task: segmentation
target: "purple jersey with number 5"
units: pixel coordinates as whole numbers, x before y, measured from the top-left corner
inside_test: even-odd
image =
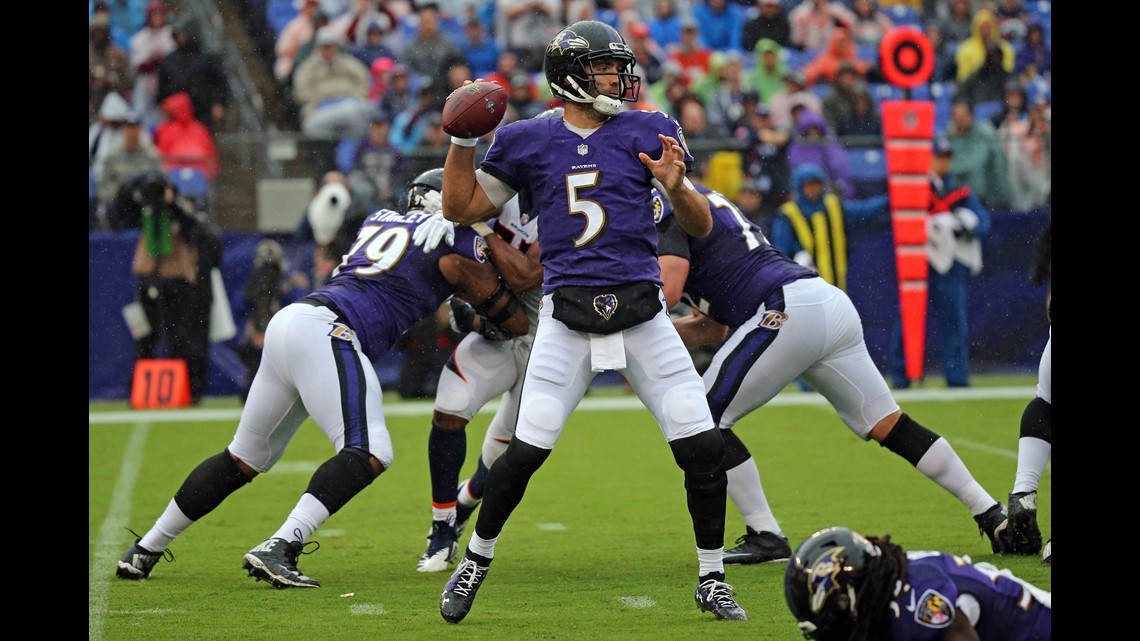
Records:
[[[887,638],[893,641],[931,641],[944,639],[954,616],[966,616],[955,605],[960,595],[968,593],[976,598],[980,607],[980,616],[974,627],[981,641],[1051,641],[1051,608],[1034,597],[1034,589],[1012,575],[989,564],[971,564],[967,559],[942,552],[910,551],[908,555],[908,577],[898,596],[890,603],[885,623],[889,631]]]
[[[483,238],[468,227],[457,227],[453,246],[442,243],[427,255],[412,243],[412,234],[418,225],[432,216],[418,209],[405,214],[382,208],[365,219],[352,246],[325,286],[315,291],[331,299],[360,339],[362,350],[375,364],[411,325],[436,311],[442,302],[454,292],[454,288],[443,276],[438,267],[438,259],[453,252],[486,263],[486,244]]]
[[[609,286],[638,281],[661,283],[656,254],[657,236],[653,212],[651,173],[638,157],[640,151],[657,160],[663,155],[659,133],[678,139],[685,151],[685,163],[690,166],[693,160],[676,121],[662,112],[633,110],[617,114],[584,138],[567,128],[562,118],[545,118],[515,121],[499,128],[480,168],[517,191],[529,191],[533,196],[533,213],[539,217],[539,237],[544,274],[543,293],[549,293],[561,286]]]

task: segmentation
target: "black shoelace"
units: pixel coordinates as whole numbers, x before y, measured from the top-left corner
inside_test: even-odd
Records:
[[[174,553],[168,548],[159,553],[165,560],[172,563],[175,559]],[[141,536],[128,527],[124,529],[127,529],[136,539],[136,541],[141,541]]]

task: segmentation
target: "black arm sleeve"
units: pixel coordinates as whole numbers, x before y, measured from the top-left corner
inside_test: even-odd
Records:
[[[680,224],[675,222],[675,216],[669,216],[657,224],[658,235],[658,245],[657,250],[659,256],[674,255],[690,260],[689,237]]]

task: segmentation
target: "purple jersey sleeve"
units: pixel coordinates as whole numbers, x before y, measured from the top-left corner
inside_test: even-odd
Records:
[[[816,272],[789,259],[770,244],[758,226],[747,219],[726,196],[700,185],[695,186],[708,199],[714,223],[711,233],[704,238],[694,238],[679,230],[668,204],[655,190],[654,197],[660,201],[662,233],[676,238],[678,233],[688,241],[688,256],[676,248],[675,241],[662,242],[661,251],[690,259],[690,271],[683,291],[684,301],[722,324],[735,328],[751,318],[778,288],[795,280],[817,276]]]
[[[642,152],[659,159],[663,149],[658,133],[677,138],[684,144],[678,123],[662,112],[636,110],[619,113],[585,138],[568,129],[560,117],[517,121],[500,128],[480,168],[519,191],[529,191],[533,196],[533,213],[539,217],[538,231],[545,276],[543,290],[546,294],[562,286],[607,286],[639,281],[661,282],[656,255],[657,235],[653,213],[651,173],[637,155]],[[693,161],[686,148],[686,163]]]
[[[468,227],[457,227],[453,246],[442,243],[428,255],[411,242],[414,229],[431,215],[416,210],[405,214],[390,210],[379,210],[364,221],[352,246],[326,285],[317,291],[328,297],[339,308],[347,323],[359,336],[363,351],[374,362],[388,351],[404,331],[417,321],[435,312],[443,301],[455,291],[438,269],[438,260],[445,255],[454,253],[486,263],[486,242]]]
[[[981,640],[1000,639],[1004,641],[1046,641],[1051,639],[1051,609],[1035,599],[1020,581],[1006,575],[973,565],[960,557],[940,552],[908,551],[908,576],[904,589],[890,605],[887,623],[892,641],[920,641],[944,639],[953,617],[966,615],[954,605],[961,595],[970,594],[978,601],[981,613],[975,628]]]

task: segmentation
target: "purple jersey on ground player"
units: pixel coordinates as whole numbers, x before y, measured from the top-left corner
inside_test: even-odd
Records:
[[[527,187],[533,194],[533,213],[540,217],[539,232],[544,270],[543,294],[548,294],[562,286],[609,286],[641,281],[661,283],[656,254],[657,237],[651,192],[653,175],[638,159],[639,151],[660,158],[662,147],[658,133],[677,139],[685,150],[685,161],[689,166],[693,161],[676,120],[659,111],[626,111],[614,116],[584,138],[568,128],[561,117],[521,120],[500,127],[480,169],[517,191]]]
[[[907,579],[902,591],[891,603],[884,623],[889,629],[887,638],[897,641],[931,641],[945,638],[953,616],[965,616],[954,605],[961,594],[970,594],[978,601],[981,614],[974,627],[982,641],[1046,641],[1051,639],[1051,608],[1039,601],[1025,583],[989,564],[972,564],[966,559],[942,552],[924,551],[909,551]]]
[[[434,313],[455,290],[438,269],[438,262],[443,255],[454,253],[482,262],[486,262],[486,242],[469,227],[457,227],[453,246],[442,243],[427,255],[412,244],[412,231],[432,215],[419,209],[404,214],[383,208],[365,219],[352,246],[326,285],[315,292],[324,295],[334,303],[360,339],[363,352],[375,363],[387,352],[403,332],[419,320]]]
[[[794,262],[770,244],[758,226],[748,220],[728,198],[698,183],[695,188],[708,198],[714,223],[710,234],[704,238],[690,237],[675,221],[668,202],[654,190],[653,197],[658,201],[661,237],[658,250],[661,255],[675,255],[689,260],[691,264],[684,290],[685,302],[722,324],[732,328],[738,327],[754,316],[775,290],[793,281],[818,276],[817,272]]]

